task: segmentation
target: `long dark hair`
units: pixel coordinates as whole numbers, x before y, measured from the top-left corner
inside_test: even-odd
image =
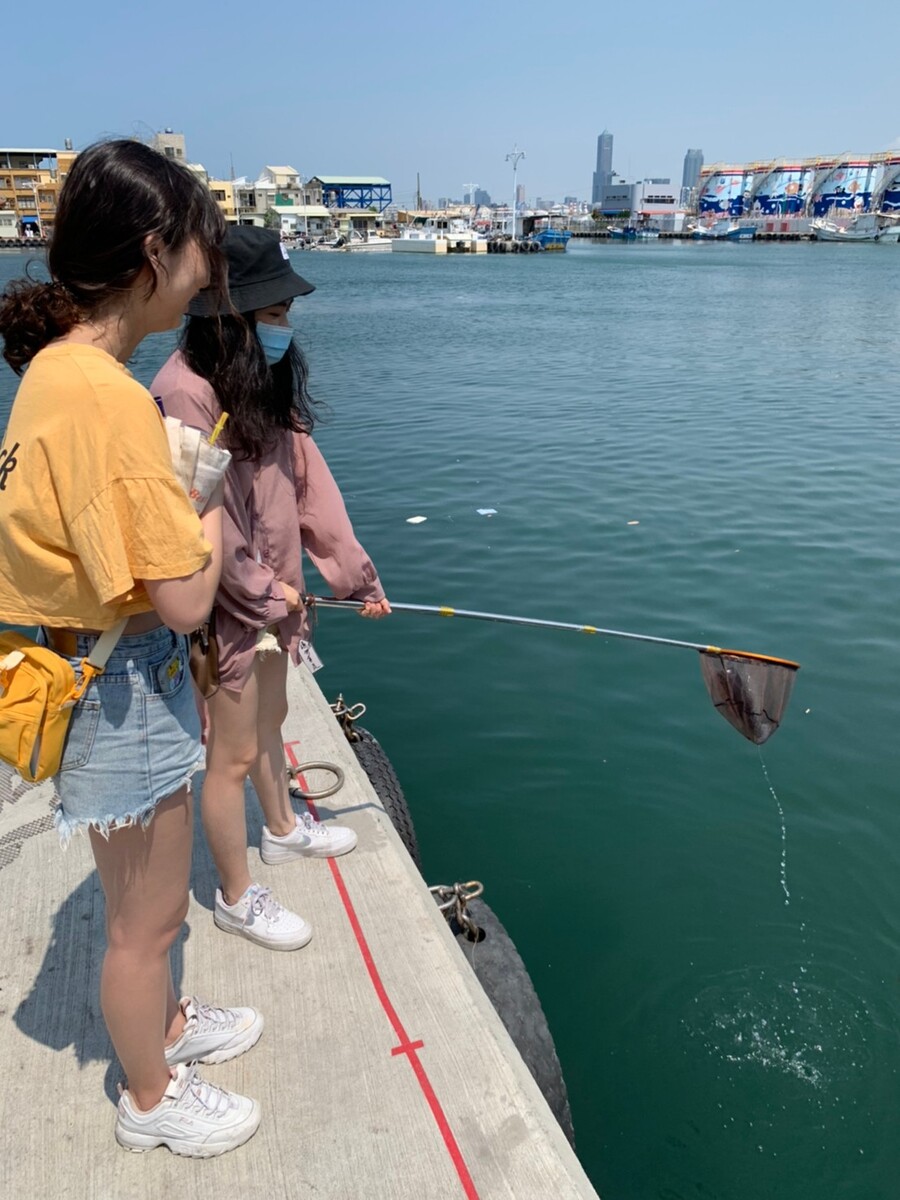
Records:
[[[270,367],[256,335],[256,324],[253,312],[219,317],[189,317],[182,334],[180,346],[188,368],[211,384],[222,408],[230,416],[222,435],[223,442],[237,459],[257,460],[272,449],[285,431],[311,433],[316,420],[315,409],[319,406],[308,393],[308,364],[295,338],[282,360]]]
[[[4,356],[17,375],[45,345],[123,298],[144,268],[150,266],[149,296],[157,289],[159,268],[149,259],[144,241],[155,233],[167,249],[177,252],[194,238],[208,258],[213,289],[224,295],[227,268],[220,247],[225,231],[225,221],[209,191],[188,169],[138,141],[116,140],[93,144],[78,155],[61,190],[48,255],[51,283],[39,283],[27,278],[10,283],[0,300],[0,332],[4,340]]]

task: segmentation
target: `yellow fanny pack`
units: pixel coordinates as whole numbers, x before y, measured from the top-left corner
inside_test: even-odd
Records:
[[[123,620],[101,635],[89,656],[82,660],[78,678],[70,662],[18,632],[0,632],[0,759],[11,765],[27,782],[36,783],[55,775],[59,770],[72,711],[85,692],[93,678],[103,673],[106,663],[126,624]]]

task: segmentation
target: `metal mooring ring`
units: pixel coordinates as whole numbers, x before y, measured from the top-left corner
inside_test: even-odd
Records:
[[[294,782],[293,792],[305,800],[311,800],[315,801],[332,796],[340,790],[344,782],[344,772],[340,767],[332,763],[315,761],[300,764],[295,767],[287,767],[287,773]],[[313,792],[305,792],[297,782],[297,776],[313,770],[321,770],[329,772],[335,777],[335,782],[327,788]]]

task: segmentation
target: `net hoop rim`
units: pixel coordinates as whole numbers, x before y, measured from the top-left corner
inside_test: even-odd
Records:
[[[739,650],[723,648],[715,646],[706,646],[702,652],[721,656],[728,655],[778,665],[797,671],[800,669],[800,664],[794,661],[767,655]]]

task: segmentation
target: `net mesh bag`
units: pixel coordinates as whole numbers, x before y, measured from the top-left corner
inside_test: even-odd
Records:
[[[745,737],[756,745],[764,744],[778,728],[790,698],[798,666],[793,662],[725,650],[721,651],[702,651],[700,655],[701,671],[713,704],[725,719]]]

